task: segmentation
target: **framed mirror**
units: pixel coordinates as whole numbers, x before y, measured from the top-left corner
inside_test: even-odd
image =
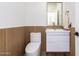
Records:
[[[63,14],[62,16],[63,12],[63,7],[61,2],[48,2],[47,5],[47,9],[48,19],[47,17],[48,22],[48,26],[62,26],[63,20]]]

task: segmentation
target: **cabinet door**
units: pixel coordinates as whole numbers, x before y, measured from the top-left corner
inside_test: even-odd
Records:
[[[60,32],[56,33],[55,32],[53,33],[52,31],[51,33],[47,33],[46,41],[47,49],[46,51],[49,52],[70,52],[70,42],[69,33],[58,33]]]

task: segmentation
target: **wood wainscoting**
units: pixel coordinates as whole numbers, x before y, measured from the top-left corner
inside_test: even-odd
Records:
[[[6,55],[5,54],[6,50],[6,41],[5,38],[6,40],[5,35],[5,30],[4,29],[0,29],[0,56]]]
[[[25,27],[14,27],[16,28],[12,28],[0,29],[0,55],[5,55],[3,56],[7,55],[12,56],[20,55],[24,55],[25,51],[26,38],[25,37],[25,29],[24,31]]]
[[[11,28],[4,30],[6,31],[5,35],[6,33],[6,55],[24,55],[25,49],[25,32],[24,27],[17,27],[15,28]]]
[[[58,29],[56,28],[60,29],[64,27],[60,26],[56,26],[58,27],[54,26],[26,26],[24,27],[16,27],[12,28],[0,29],[0,55],[2,55],[6,56],[6,55],[10,56],[14,56],[19,55],[17,56],[22,55],[24,55],[25,51],[26,44],[27,45],[30,41],[30,32],[41,32],[41,55],[45,54],[44,53],[48,56],[61,56],[59,55],[63,56],[67,55],[68,56],[74,56],[75,54],[75,37],[74,32],[75,34],[75,29],[74,28],[68,29],[71,31],[70,36],[71,37],[70,40],[70,53],[62,52],[64,53],[57,52],[59,53],[51,53],[53,52],[49,53],[46,53],[46,35],[45,30],[48,28]]]
[[[75,28],[70,28],[70,54],[68,55],[72,56],[75,56]]]

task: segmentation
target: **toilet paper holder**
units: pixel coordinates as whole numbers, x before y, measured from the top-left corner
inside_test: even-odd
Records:
[[[75,35],[78,36],[79,36],[79,32],[75,32]]]

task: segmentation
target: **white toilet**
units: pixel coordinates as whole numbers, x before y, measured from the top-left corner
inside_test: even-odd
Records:
[[[28,56],[40,56],[41,43],[41,33],[39,32],[35,33],[34,32],[30,33],[30,44],[29,42],[25,49],[25,55]]]

